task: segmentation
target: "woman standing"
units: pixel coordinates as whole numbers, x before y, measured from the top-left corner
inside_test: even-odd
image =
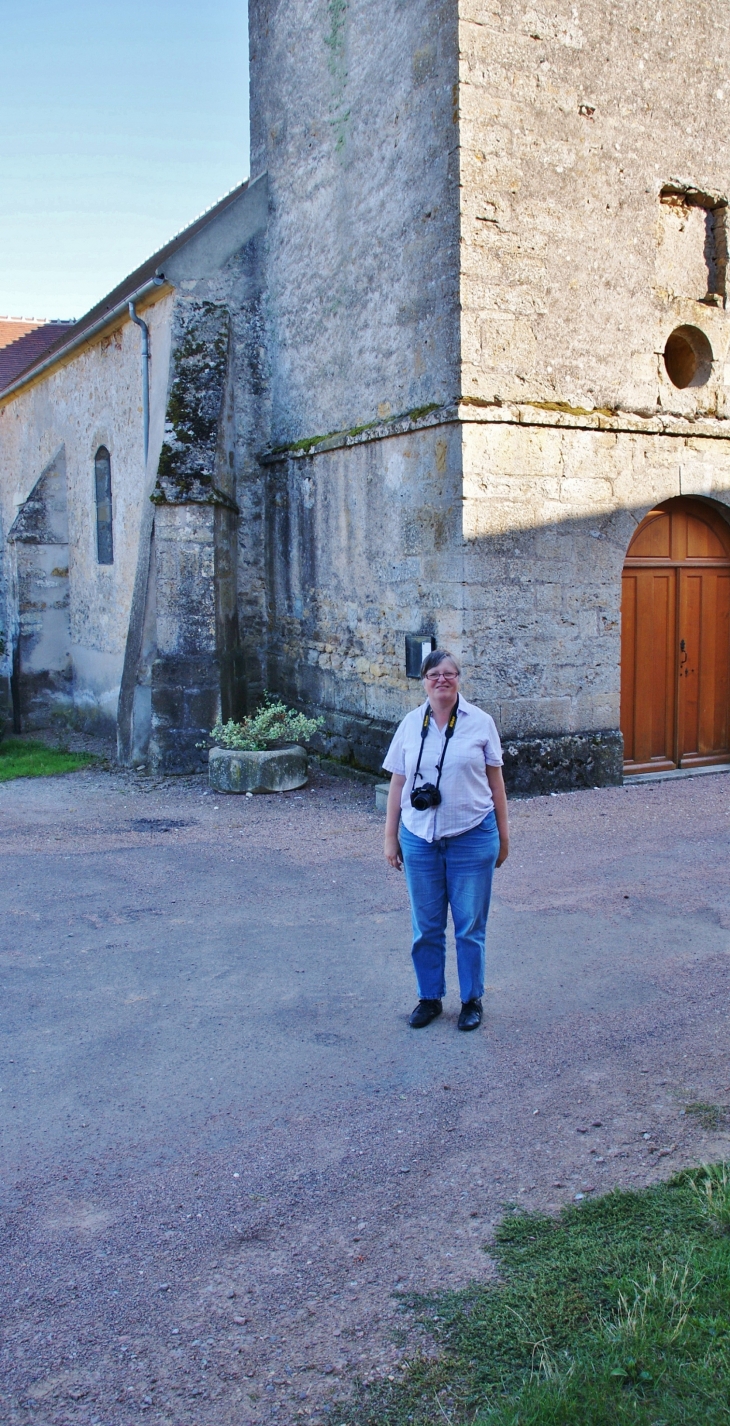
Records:
[[[412,912],[413,938],[412,954],[420,1001],[409,1018],[412,1028],[423,1028],[441,1013],[445,986],[446,928],[448,906],[452,910],[462,1008],[457,1027],[464,1031],[476,1029],[482,1020],[486,929],[494,867],[500,867],[508,856],[508,819],[500,740],[493,719],[459,694],[460,667],[449,651],[435,650],[426,656],[420,671],[428,701],[409,713],[399,725],[382,766],[392,774],[386,814],[385,855],[390,866],[405,871]]]

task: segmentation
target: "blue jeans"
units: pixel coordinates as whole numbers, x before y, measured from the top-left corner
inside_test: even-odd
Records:
[[[446,993],[445,974],[447,910],[450,904],[455,932],[458,975],[462,1002],[482,997],[484,989],[486,928],[491,896],[492,877],[499,850],[499,838],[495,814],[492,810],[478,826],[463,834],[429,842],[411,833],[401,822],[399,837],[411,906],[413,933],[412,955],[420,999],[441,999]]]

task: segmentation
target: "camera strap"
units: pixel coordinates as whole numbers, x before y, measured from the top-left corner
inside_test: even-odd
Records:
[[[457,699],[449,717],[445,732],[445,738],[443,750],[437,766],[437,780],[435,786],[438,791],[444,761],[449,741],[453,735],[456,726],[459,703],[458,694]],[[414,775],[414,788],[416,779],[420,774],[420,766],[425,742],[429,729],[432,712],[430,704],[428,704],[424,714],[421,732],[421,743],[416,767]]]

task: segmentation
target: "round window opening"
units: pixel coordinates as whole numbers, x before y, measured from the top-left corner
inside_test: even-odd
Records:
[[[705,385],[711,374],[713,355],[709,340],[701,330],[693,326],[684,325],[675,329],[668,338],[664,351],[664,361],[667,373],[674,386],[681,389]]]

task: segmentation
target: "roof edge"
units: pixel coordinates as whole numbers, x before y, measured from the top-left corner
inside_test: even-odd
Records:
[[[160,270],[165,262],[183,249],[194,238],[243,196],[252,187],[252,181],[248,179],[235,187],[159,249],[111,291],[53,344],[41,360],[35,362],[17,376],[14,381],[0,391],[1,403],[67,356],[86,341],[91,339],[113,322],[127,309],[129,301],[138,301],[156,289],[172,285]]]
[[[153,291],[172,287],[163,277],[154,277],[139,288],[132,291],[94,323],[73,335],[23,372],[11,383],[0,391],[0,404],[5,401],[53,367],[114,323],[123,315],[128,313],[129,302],[137,302]]]

